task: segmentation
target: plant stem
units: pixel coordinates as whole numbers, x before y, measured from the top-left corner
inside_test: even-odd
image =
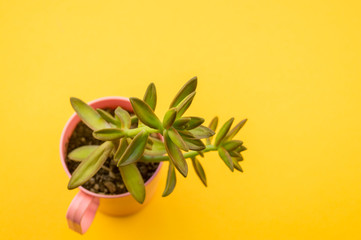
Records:
[[[150,134],[153,133],[159,133],[160,131],[161,130],[151,128],[147,126],[142,126],[137,128],[131,129],[129,129],[125,130],[125,133],[127,137],[133,137],[137,135],[137,134],[143,130],[144,130],[148,133]]]
[[[158,156],[148,156],[144,155],[140,161],[143,162],[156,162],[167,161],[169,160],[169,156],[168,155]],[[188,151],[190,152],[183,153],[184,158],[192,158],[198,155],[200,155],[198,151]],[[207,145],[205,149],[200,152],[202,152],[204,153],[217,150],[217,147],[213,145]]]

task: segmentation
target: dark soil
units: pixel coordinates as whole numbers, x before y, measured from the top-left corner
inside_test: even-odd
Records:
[[[119,170],[114,162],[109,157],[102,168],[89,180],[81,186],[95,193],[106,194],[119,194],[126,193],[127,191],[120,174]],[[102,141],[95,139],[92,135],[92,130],[82,122],[79,122],[71,136],[67,148],[67,154],[76,148],[85,145],[100,145]],[[138,162],[137,166],[145,182],[152,176],[158,167],[159,163],[146,163]],[[73,173],[74,171],[80,163],[66,158],[66,163],[70,173]],[[109,112],[114,112],[110,109],[105,109]]]

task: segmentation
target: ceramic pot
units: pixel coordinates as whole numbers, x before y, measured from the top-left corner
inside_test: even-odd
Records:
[[[161,162],[152,177],[145,182],[146,196],[144,203],[140,204],[131,196],[129,192],[123,194],[111,195],[98,194],[90,191],[80,186],[79,191],[70,204],[66,216],[69,228],[81,234],[85,233],[90,226],[98,209],[105,214],[116,216],[123,216],[132,214],[142,209],[152,198],[156,190],[159,180],[160,174],[160,170],[162,166],[162,162]],[[71,175],[66,165],[67,145],[70,137],[76,126],[80,122],[80,118],[74,113],[67,122],[62,132],[60,144],[60,154],[61,162],[66,173],[70,177]],[[114,109],[119,106],[128,111],[133,112],[131,105],[128,98],[120,97],[106,97],[104,98],[100,98],[90,102],[88,104],[94,108],[112,108]]]

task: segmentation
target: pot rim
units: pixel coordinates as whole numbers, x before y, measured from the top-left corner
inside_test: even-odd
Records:
[[[75,124],[72,122],[76,121],[75,126],[79,121],[80,123],[80,118],[78,117],[76,113],[73,113],[65,125],[62,132],[60,142],[60,156],[62,165],[65,171],[70,179],[71,175],[67,167],[66,162],[65,160],[66,156],[65,142],[68,142],[69,139],[65,139],[65,136],[70,126],[70,125]],[[125,110],[133,112],[130,103],[129,98],[116,96],[107,96],[109,97],[104,97],[98,98],[87,103],[91,106],[100,102],[107,101],[112,102],[114,101],[121,102],[128,105]],[[128,192],[114,195],[108,195],[95,193],[88,190],[81,186],[77,187],[82,191],[89,195],[100,198],[117,198],[129,196],[132,195]],[[146,186],[154,179],[156,175],[158,175],[163,164],[163,162],[160,162],[156,170],[150,178],[146,181],[144,185]]]

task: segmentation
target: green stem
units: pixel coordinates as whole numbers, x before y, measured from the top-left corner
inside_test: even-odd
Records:
[[[133,137],[137,135],[137,134],[143,130],[144,130],[150,134],[153,133],[159,133],[160,131],[161,130],[151,128],[147,126],[143,126],[141,127],[135,128],[133,129],[129,129],[125,130],[125,133],[127,137]]]
[[[167,161],[169,160],[169,156],[168,155],[158,156],[148,156],[144,155],[140,161],[143,162],[156,162]],[[198,151],[188,151],[190,152],[183,153],[184,158],[192,158],[198,156],[196,155],[200,155]],[[213,145],[207,145],[205,149],[200,152],[202,152],[204,153],[217,150],[217,147]]]

